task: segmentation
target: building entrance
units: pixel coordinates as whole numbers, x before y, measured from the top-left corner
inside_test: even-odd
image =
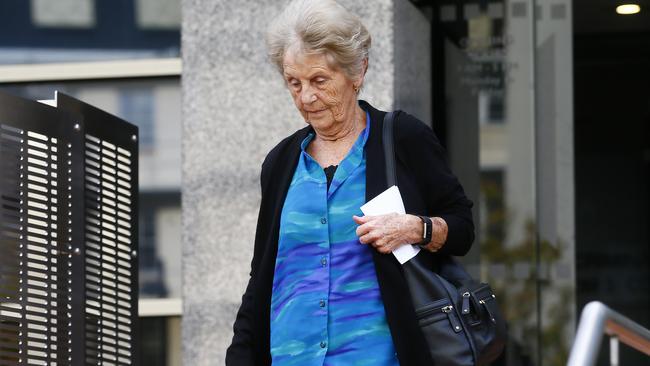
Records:
[[[617,14],[614,6],[606,8],[593,7],[589,2],[576,0],[574,8],[575,106],[576,239],[577,305],[579,309],[592,300],[601,301],[647,328],[650,327],[650,150],[650,32],[650,16],[647,7],[637,14],[629,15]],[[650,365],[650,358],[627,347],[621,347],[620,363],[632,365]],[[608,365],[607,351],[601,352],[599,365]]]
[[[587,0],[561,1],[414,1],[432,21],[432,126],[447,148],[452,166],[476,204],[477,241],[465,261],[474,274],[496,286],[510,323],[510,341],[500,365],[565,365],[581,309],[588,301],[599,300],[648,328],[650,303],[650,88],[650,7],[632,15],[617,15],[615,2],[596,6]],[[622,364],[647,364],[648,360],[631,349],[621,347]],[[607,364],[607,350],[603,347],[600,363]]]

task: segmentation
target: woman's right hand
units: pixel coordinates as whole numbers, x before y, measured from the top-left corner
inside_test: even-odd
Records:
[[[393,214],[370,216],[353,216],[353,220],[360,226],[355,230],[361,244],[367,244],[372,246],[381,253],[386,254],[390,253],[402,245],[417,243],[421,242],[423,227],[421,221],[418,217],[413,215],[392,213]]]

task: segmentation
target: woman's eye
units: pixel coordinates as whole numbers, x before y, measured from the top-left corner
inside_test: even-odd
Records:
[[[326,79],[324,78],[318,78],[313,81],[318,85],[324,85],[326,81]]]

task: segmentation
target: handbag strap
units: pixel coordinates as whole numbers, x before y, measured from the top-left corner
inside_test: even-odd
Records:
[[[386,165],[386,173],[387,189],[397,184],[394,145],[394,124],[398,111],[387,112],[384,118],[382,135],[383,147]]]

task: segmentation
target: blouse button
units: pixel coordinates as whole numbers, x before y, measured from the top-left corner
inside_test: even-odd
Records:
[[[327,223],[327,219],[323,217],[322,219],[321,217],[321,222],[322,224],[326,224]]]
[[[327,260],[324,256],[322,259],[321,257],[321,262],[322,266],[326,266],[327,262]]]
[[[320,342],[320,346],[321,348],[325,348],[327,346],[326,342]]]

